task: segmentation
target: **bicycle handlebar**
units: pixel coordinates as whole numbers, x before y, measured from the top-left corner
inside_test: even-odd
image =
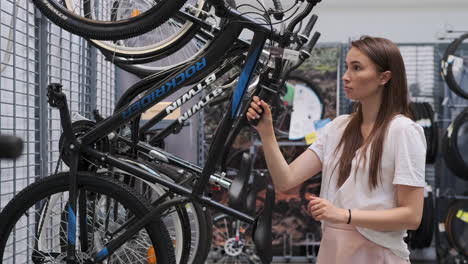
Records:
[[[308,3],[305,9],[298,15],[294,18],[288,26],[286,30],[288,32],[293,32],[293,31],[297,24],[310,14],[310,13],[315,6],[317,4],[322,0],[308,0]]]
[[[19,157],[22,153],[23,149],[23,142],[21,138],[15,136],[5,135],[0,135],[0,159],[15,159]]]

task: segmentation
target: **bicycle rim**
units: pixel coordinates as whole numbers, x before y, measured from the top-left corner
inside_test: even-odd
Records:
[[[71,13],[84,19],[99,22],[118,22],[134,18],[146,12],[157,5],[159,1],[143,1],[121,0],[62,0],[66,7]]]

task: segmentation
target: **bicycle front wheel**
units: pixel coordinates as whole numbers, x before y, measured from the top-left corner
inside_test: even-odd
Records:
[[[149,31],[157,27],[166,21],[184,4],[186,0],[164,0],[144,1],[152,3],[149,5],[137,5],[137,1],[123,0],[116,1],[112,0],[65,0],[61,1],[55,0],[33,0],[33,2],[40,11],[53,22],[62,28],[72,33],[87,38],[102,40],[115,40],[131,38]],[[94,6],[88,10],[97,11],[92,13],[84,11],[86,6]],[[119,9],[119,13],[113,12],[116,8],[116,3]]]
[[[89,173],[78,173],[78,194],[79,200],[76,212],[76,232],[67,232],[67,209],[69,200],[68,189],[69,173],[61,173],[54,176],[47,177],[34,183],[16,195],[5,208],[0,215],[2,222],[0,226],[0,256],[3,263],[63,263],[67,256],[67,243],[63,241],[67,233],[76,239],[76,253],[77,263],[94,263],[91,256],[102,250],[106,242],[132,225],[125,225],[133,217],[138,219],[146,215],[151,208],[148,202],[136,194],[127,186],[107,176]],[[167,230],[159,218],[154,220],[127,241],[106,259],[106,263],[175,263],[174,250]]]

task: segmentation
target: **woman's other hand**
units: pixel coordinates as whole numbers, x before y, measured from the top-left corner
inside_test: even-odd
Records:
[[[326,221],[331,223],[340,224],[346,224],[348,220],[349,214],[348,210],[341,208],[336,207],[330,202],[328,200],[317,197],[312,197],[308,205],[308,211],[311,215],[316,221]]]

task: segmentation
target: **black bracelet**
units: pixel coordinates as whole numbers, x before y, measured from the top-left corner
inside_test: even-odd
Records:
[[[347,224],[350,224],[351,220],[351,209],[348,209],[349,213],[349,215],[348,219]]]

